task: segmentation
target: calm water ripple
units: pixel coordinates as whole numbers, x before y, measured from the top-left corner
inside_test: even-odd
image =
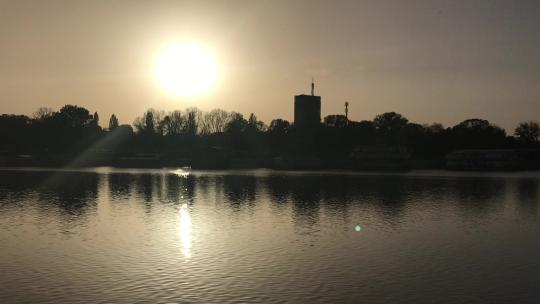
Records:
[[[539,229],[540,173],[473,174],[434,172],[416,172],[405,174],[358,174],[331,172],[218,171],[144,170],[125,170],[99,168],[79,170],[0,170],[0,303],[239,303],[254,302],[277,303],[509,303],[540,303],[540,255]]]

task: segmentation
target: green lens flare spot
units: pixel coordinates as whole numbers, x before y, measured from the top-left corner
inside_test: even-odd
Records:
[[[355,231],[358,232],[362,231],[361,230],[361,227],[358,223],[355,227]]]

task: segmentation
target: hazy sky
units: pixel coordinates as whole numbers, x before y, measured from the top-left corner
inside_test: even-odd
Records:
[[[169,110],[195,106],[205,110],[217,108],[255,114],[267,123],[274,118],[293,119],[293,95],[309,92],[311,77],[315,77],[316,93],[322,96],[322,115],[343,113],[343,102],[350,101],[350,117],[355,120],[371,119],[377,114],[387,111],[398,111],[413,121],[422,123],[441,122],[447,126],[471,117],[483,117],[512,131],[518,121],[540,119],[540,1],[472,1],[402,1],[201,1],[48,1],[0,0],[0,113],[32,114],[40,105],[58,109],[65,104],[78,104],[100,113],[102,124],[115,112],[122,123],[130,123],[148,107]],[[188,40],[214,49],[220,72],[219,81],[208,95],[190,101],[168,96],[154,81],[153,70],[156,55],[166,44]]]

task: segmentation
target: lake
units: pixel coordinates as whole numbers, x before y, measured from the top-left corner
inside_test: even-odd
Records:
[[[188,171],[179,169],[141,170],[94,168],[80,170],[0,169],[0,303],[244,303],[248,302],[285,303],[538,303],[540,299],[540,228],[539,224],[540,172],[506,173],[461,173],[421,171],[399,174],[328,172],[285,172],[265,170],[239,171]]]

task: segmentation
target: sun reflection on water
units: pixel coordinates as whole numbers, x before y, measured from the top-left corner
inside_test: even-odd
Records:
[[[181,169],[177,169],[169,172],[183,178],[190,176],[190,171],[186,168],[179,168]]]
[[[188,259],[191,257],[192,237],[192,227],[191,216],[190,216],[187,204],[183,204],[180,209],[179,216],[179,220],[178,231],[180,238],[182,249],[182,253],[185,258]]]

